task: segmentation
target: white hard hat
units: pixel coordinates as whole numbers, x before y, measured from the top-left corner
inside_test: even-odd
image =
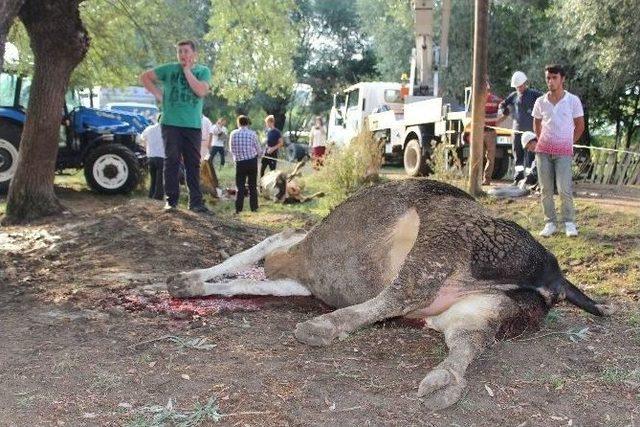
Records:
[[[537,138],[535,133],[530,131],[527,131],[522,134],[521,139],[522,147],[526,149],[527,144],[533,140]]]
[[[524,72],[520,71],[516,71],[512,76],[511,81],[511,87],[516,88],[521,85],[525,83],[528,79]]]

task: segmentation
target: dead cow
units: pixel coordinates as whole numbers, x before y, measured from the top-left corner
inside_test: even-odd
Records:
[[[341,204],[309,232],[286,231],[272,236],[255,246],[211,268],[182,273],[168,281],[170,293],[177,297],[250,294],[255,295],[313,295],[337,310],[298,324],[294,332],[297,339],[310,345],[322,346],[363,326],[394,317],[423,318],[427,327],[443,332],[449,352],[448,356],[420,382],[418,392],[430,409],[442,409],[458,401],[466,384],[464,377],[467,368],[474,358],[498,337],[513,336],[538,326],[552,305],[564,299],[597,316],[608,314],[607,306],[595,303],[564,277],[555,257],[522,228],[513,222],[493,217],[467,193],[444,183],[423,179],[407,179],[365,189]],[[263,260],[266,279],[261,281],[238,278],[237,274]]]
[[[310,196],[303,196],[301,185],[295,178],[301,175],[301,169],[304,165],[304,162],[299,162],[290,173],[280,170],[274,170],[266,173],[260,180],[260,191],[262,196],[270,200],[287,204],[292,203],[303,203],[311,200],[317,197],[323,197],[325,193],[318,192]]]

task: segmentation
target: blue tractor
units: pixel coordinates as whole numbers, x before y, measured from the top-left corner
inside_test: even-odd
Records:
[[[61,107],[61,125],[56,170],[84,168],[84,172],[87,183],[94,191],[107,194],[129,193],[137,186],[142,177],[142,171],[146,163],[146,155],[139,136],[151,122],[145,116],[118,111],[106,111],[80,106],[77,98],[70,91],[66,97],[65,105]],[[16,172],[21,136],[26,117],[26,107],[29,98],[30,80],[26,77],[3,73],[0,76],[0,193],[7,193],[11,180]]]

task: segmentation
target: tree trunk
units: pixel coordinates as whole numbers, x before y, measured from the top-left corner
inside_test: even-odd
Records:
[[[40,217],[60,213],[62,208],[53,191],[53,185],[60,127],[64,102],[64,96],[71,73],[84,57],[88,49],[89,39],[88,34],[81,21],[78,8],[80,0],[27,0],[19,12],[19,16],[25,26],[30,38],[30,44],[34,54],[34,71],[27,117],[22,136],[17,169],[9,190],[6,214],[2,224],[12,224],[30,221]]]
[[[627,122],[626,134],[626,138],[624,148],[625,150],[629,150],[631,146],[631,142],[635,131],[637,127],[635,124],[637,118],[640,111],[640,91],[635,95],[636,88],[633,89],[635,96],[633,111],[630,115]]]
[[[6,37],[20,8],[23,4],[25,0],[0,0],[0,71],[4,70],[4,57]]]

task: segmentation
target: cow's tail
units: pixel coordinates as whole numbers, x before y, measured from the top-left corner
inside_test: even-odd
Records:
[[[566,300],[578,307],[596,316],[610,316],[613,312],[613,307],[603,304],[597,303],[566,279],[564,279],[563,287]]]

